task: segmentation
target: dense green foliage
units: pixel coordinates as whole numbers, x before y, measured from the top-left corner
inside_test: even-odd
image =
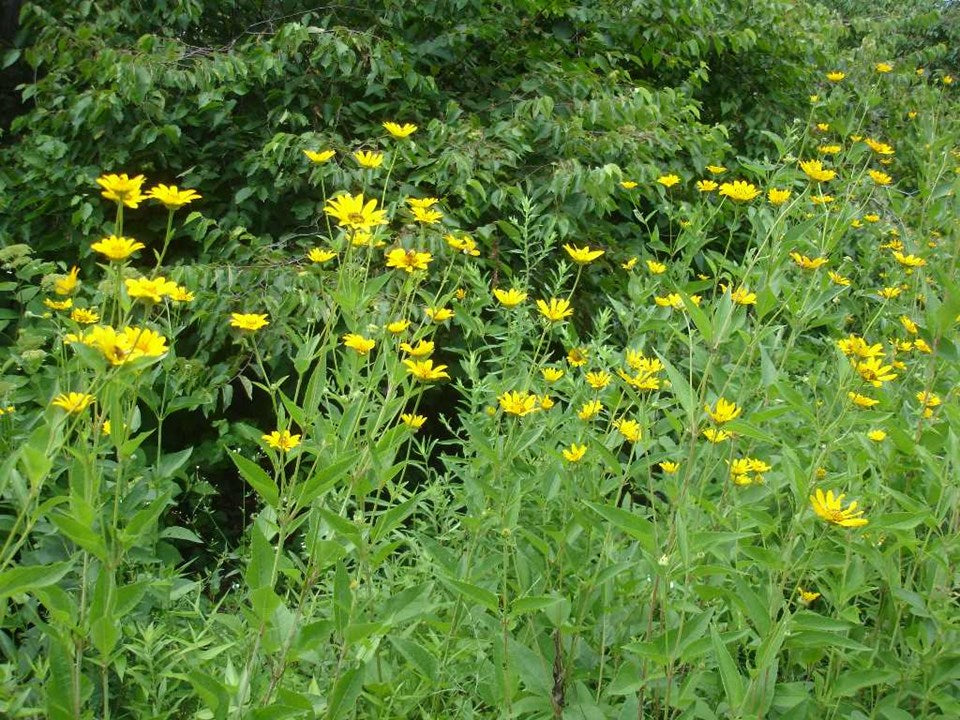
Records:
[[[18,80],[19,113],[1,123],[0,161],[0,716],[15,718],[629,718],[922,719],[960,716],[960,405],[960,201],[959,7],[949,4],[714,0],[690,3],[549,0],[346,3],[314,8],[293,0],[170,0],[152,2],[23,2],[20,30],[0,62]],[[203,196],[177,210],[100,195],[109,172],[195,189]],[[360,236],[328,201],[361,192],[386,213]],[[830,489],[858,502],[870,524],[825,510],[814,493]],[[92,244],[109,235],[134,237],[146,247],[115,261]],[[407,199],[432,197],[443,217],[418,219]],[[814,157],[838,173],[817,183],[797,163]],[[535,300],[570,301],[572,316],[547,319]],[[419,341],[432,343],[434,377],[411,358]],[[384,152],[382,167],[360,168],[352,152]],[[384,120],[417,124],[407,139],[385,133]],[[243,330],[230,313],[261,314],[268,324]],[[312,163],[303,152],[327,149],[333,157]],[[59,395],[89,392],[90,406]],[[723,418],[721,398],[739,409]]]

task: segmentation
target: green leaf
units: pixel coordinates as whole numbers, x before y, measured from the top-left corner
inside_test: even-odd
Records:
[[[499,597],[498,595],[487,589],[462,581],[451,578],[444,578],[443,582],[456,591],[459,595],[467,600],[480,605],[493,613],[499,613],[500,608]]]
[[[655,551],[656,546],[654,528],[650,521],[634,513],[617,507],[589,502],[584,503],[610,523],[638,541],[643,549],[652,555]]]
[[[745,694],[744,682],[730,654],[722,640],[715,626],[712,625],[710,631],[715,660],[717,661],[722,683],[730,709],[729,713],[733,714],[741,707]]]
[[[52,585],[56,583],[73,567],[73,563],[68,561],[39,566],[22,566],[0,573],[0,599]]]
[[[234,452],[229,452],[230,456],[237,467],[241,475],[247,482],[264,500],[267,504],[275,508],[279,508],[280,500],[279,489],[275,481],[261,468],[257,464]]]
[[[352,668],[343,673],[337,680],[328,700],[327,720],[341,720],[354,712],[356,701],[362,691],[364,678],[363,666],[356,668]]]

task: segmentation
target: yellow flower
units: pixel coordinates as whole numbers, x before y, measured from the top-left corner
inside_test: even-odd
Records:
[[[426,307],[425,312],[426,316],[432,321],[436,323],[441,323],[454,317],[455,314],[453,310],[443,307]]]
[[[846,76],[844,72],[840,71],[833,71],[826,74],[827,79],[832,82],[839,82],[843,80]]]
[[[369,231],[358,230],[353,232],[350,238],[351,245],[355,247],[360,247],[371,246],[373,243],[373,235]],[[383,245],[383,241],[379,241],[377,245],[379,247]]]
[[[451,233],[443,237],[449,246],[467,255],[476,257],[480,255],[475,242],[470,236],[465,235],[459,238]]]
[[[927,391],[921,391],[916,394],[917,401],[927,408],[934,408],[939,406],[943,403],[941,399],[937,394]]]
[[[800,167],[810,180],[818,182],[826,182],[832,180],[836,177],[836,171],[824,168],[822,164],[819,160],[800,161]]]
[[[809,198],[814,205],[824,205],[832,203],[836,200],[833,196],[824,194],[819,194],[817,195],[813,195]]]
[[[521,417],[539,410],[538,399],[537,395],[526,392],[513,391],[501,394],[498,398],[499,404],[505,413],[515,415]]]
[[[680,468],[680,464],[675,462],[667,461],[662,462],[658,463],[659,466],[664,473],[669,475],[676,474]]]
[[[372,169],[378,168],[382,165],[384,158],[384,154],[371,151],[358,151],[353,153],[355,158],[361,167]]]
[[[431,341],[420,340],[416,346],[413,346],[409,343],[404,342],[400,344],[400,349],[407,354],[417,358],[427,357],[433,353],[435,348],[435,343]]]
[[[897,297],[901,294],[902,290],[900,287],[890,286],[892,287],[885,287],[878,291],[878,295],[883,298],[889,300],[893,299]]]
[[[809,96],[809,100],[811,104],[814,104],[820,101],[820,96],[817,94],[813,94]]]
[[[891,64],[884,62],[879,62],[874,65],[874,69],[879,73],[889,73],[893,70],[893,66]]]
[[[231,317],[230,326],[251,332],[259,330],[269,324],[268,318],[268,314],[253,314],[231,313]]]
[[[143,299],[150,302],[160,302],[164,297],[169,295],[177,289],[176,283],[161,276],[154,278],[131,278],[125,279],[125,284],[128,295],[132,298],[136,298]]]
[[[549,410],[551,408],[555,405],[555,401],[547,394],[540,397],[540,407],[545,410]]]
[[[665,296],[655,296],[654,299],[655,304],[660,307],[669,307],[675,309],[683,309],[684,305],[682,297],[677,293],[671,293]]]
[[[672,174],[666,174],[668,175],[663,175],[657,178],[657,182],[664,186],[664,187],[669,188],[679,183],[680,179],[678,175]]]
[[[415,206],[415,207],[410,208],[415,220],[423,224],[435,224],[440,222],[443,217],[443,213],[437,210],[427,209]]]
[[[807,591],[800,587],[798,587],[797,590],[800,596],[802,604],[808,605],[815,601],[821,597],[821,593],[817,592]]]
[[[912,335],[916,335],[918,332],[918,328],[916,324],[907,315],[902,315],[899,319],[906,331]]]
[[[588,421],[597,416],[603,409],[602,403],[598,400],[594,400],[586,403],[580,409],[577,414],[581,420]]]
[[[923,339],[918,337],[914,341],[914,348],[919,351],[928,354],[932,352],[932,348]]]
[[[466,289],[461,287],[456,289],[454,296],[458,301],[462,301],[466,299],[468,293]]]
[[[121,261],[127,258],[134,252],[145,247],[144,244],[129,238],[112,235],[90,245],[91,249],[106,256],[109,260],[116,261]]]
[[[825,123],[821,122],[816,124],[816,128],[821,132],[825,132],[829,131],[830,127],[828,123]]]
[[[895,150],[889,144],[870,138],[865,138],[864,143],[868,145],[875,153],[882,155],[891,155],[895,154]]]
[[[107,174],[98,178],[96,182],[103,188],[102,195],[106,199],[111,200],[131,208],[136,208],[146,198],[141,193],[141,187],[146,178],[142,175],[138,175],[131,178],[125,173],[120,174]]]
[[[73,300],[71,298],[67,298],[61,301],[56,301],[46,298],[44,301],[44,305],[49,308],[55,310],[66,310],[71,308],[73,304]]]
[[[70,319],[79,324],[90,324],[98,322],[100,318],[99,314],[95,311],[82,308],[75,308],[71,314]]]
[[[792,191],[789,189],[770,188],[767,193],[768,201],[774,205],[782,205],[789,199]]]
[[[54,281],[54,292],[58,295],[70,295],[75,291],[79,282],[78,280],[79,268],[75,266],[71,268],[70,272]]]
[[[762,484],[764,481],[763,473],[767,472],[772,469],[770,465],[759,459],[747,457],[736,459],[729,463],[730,467],[730,475],[733,482],[738,485]]]
[[[573,315],[573,311],[568,300],[563,299],[551,298],[548,303],[541,299],[537,301],[537,306],[541,314],[551,322],[558,322]]]
[[[638,185],[638,183],[633,181],[625,180],[620,182],[621,187],[628,190],[635,189]]]
[[[586,364],[589,356],[589,352],[587,348],[576,347],[568,351],[567,356],[567,360],[570,365],[574,367],[580,367]]]
[[[926,261],[923,259],[913,255],[905,255],[901,252],[894,252],[893,255],[894,259],[902,266],[912,268],[922,267],[926,265]]]
[[[447,365],[441,365],[433,366],[433,361],[429,359],[423,360],[412,360],[408,359],[403,361],[404,365],[408,368],[409,373],[422,382],[428,382],[443,379],[449,379],[450,376],[446,373]]]
[[[829,155],[834,155],[840,153],[842,149],[842,145],[830,144],[828,145],[820,145],[817,149],[820,154]]]
[[[440,202],[439,199],[434,197],[420,198],[415,198],[411,197],[406,199],[406,201],[411,208],[416,208],[427,209]]]
[[[301,441],[301,434],[292,434],[287,430],[280,431],[275,430],[270,433],[262,435],[261,439],[267,443],[271,448],[285,452],[289,451],[297,447]]]
[[[880,216],[876,214],[865,214],[863,218],[866,221],[870,223],[875,223],[879,222]]]
[[[788,255],[800,268],[808,270],[815,270],[830,262],[827,258],[820,257],[814,258],[810,258],[797,252],[792,252]]]
[[[731,293],[731,298],[734,303],[740,305],[752,305],[756,304],[757,297],[755,293],[747,291],[744,287],[741,286]]]
[[[348,333],[343,336],[343,342],[344,346],[353,350],[360,355],[367,355],[376,346],[376,341],[354,333]]]
[[[881,171],[871,169],[867,172],[875,184],[882,186],[886,186],[892,184],[892,177],[889,175]]]
[[[403,424],[404,424],[415,432],[421,428],[425,423],[427,419],[426,416],[410,413],[403,413],[400,417]]]
[[[579,264],[587,264],[595,260],[604,254],[604,250],[591,250],[588,245],[581,248],[565,244],[564,248],[573,261]]]
[[[696,187],[699,192],[705,193],[715,191],[718,187],[718,183],[712,180],[707,179],[697,180]]]
[[[404,332],[409,327],[410,321],[405,319],[401,319],[390,323],[385,328],[391,333],[397,335]]]
[[[889,365],[883,365],[883,360],[878,357],[871,357],[856,364],[855,368],[861,377],[875,387],[881,387],[883,383],[891,381],[897,377],[897,374],[890,372],[894,369]]]
[[[79,413],[86,409],[89,405],[95,401],[94,395],[83,393],[71,392],[66,394],[59,394],[52,400],[51,405],[61,408],[67,412],[73,414]]]
[[[168,297],[175,302],[192,302],[195,298],[194,293],[188,290],[186,287],[175,285],[175,288],[168,293]]]
[[[722,166],[716,165],[709,165],[705,167],[707,171],[714,175],[718,175],[722,174],[726,172],[727,168]]]
[[[638,442],[641,438],[641,427],[637,421],[623,418],[621,418],[614,421],[613,425],[625,439],[633,443]]]
[[[418,128],[418,126],[408,123],[401,125],[394,122],[384,122],[382,125],[393,138],[398,139],[403,139],[414,133]]]
[[[942,79],[942,83],[946,85],[950,85],[954,83],[954,79],[952,75],[944,75]]]
[[[713,428],[707,428],[702,431],[705,438],[712,443],[717,444],[725,441],[734,436],[733,434],[725,430]]]
[[[733,403],[722,398],[718,398],[713,408],[708,405],[704,405],[704,409],[708,416],[717,424],[722,424],[735,419],[740,416],[742,412],[742,408]]]
[[[756,198],[762,192],[751,183],[740,180],[737,180],[731,183],[724,183],[720,185],[719,195],[728,197],[732,200],[739,202],[747,202]]]
[[[337,252],[320,248],[312,248],[308,253],[307,257],[312,262],[320,264],[327,262],[337,256]]]
[[[852,281],[848,278],[840,274],[833,271],[828,271],[828,276],[833,283],[839,286],[850,286]]]
[[[854,334],[850,334],[847,338],[842,338],[837,341],[838,346],[845,356],[849,357],[866,358],[883,357],[884,353],[882,345],[878,343],[871,345],[863,338]]]
[[[858,503],[855,501],[850,503],[846,509],[842,508],[842,502],[845,494],[834,495],[833,491],[828,491],[825,495],[819,487],[810,497],[810,501],[816,514],[828,522],[845,527],[861,527],[868,524],[868,520],[862,517],[864,510],[856,510]]]
[[[586,375],[586,381],[594,390],[602,390],[608,385],[612,378],[612,377],[607,371],[599,371],[595,372],[588,372]]]
[[[853,392],[848,392],[848,398],[857,406],[861,408],[871,408],[878,404],[880,401],[861,394]]]
[[[362,231],[368,231],[372,228],[387,223],[386,210],[376,210],[377,200],[371,199],[365,203],[363,193],[355,195],[345,194],[331,199],[323,209],[326,214],[337,219],[339,226],[349,230]]]
[[[562,378],[564,374],[564,370],[551,367],[541,368],[541,375],[546,382],[551,384]]]
[[[195,200],[203,198],[195,190],[191,189],[178,190],[177,186],[169,186],[162,184],[158,184],[147,192],[146,196],[156,200],[163,204],[169,210],[175,210],[186,205]]]
[[[111,326],[94,326],[84,337],[64,338],[65,343],[69,339],[99,350],[112,365],[119,366],[144,357],[159,357],[168,351],[165,337],[148,328],[125,327],[118,332]]]
[[[639,259],[635,256],[630,258],[625,262],[621,264],[621,267],[626,270],[632,270],[636,265]]]
[[[505,290],[497,288],[492,292],[501,305],[508,308],[513,308],[526,300],[528,296],[527,293],[516,289]]]
[[[336,153],[333,149],[330,149],[319,151],[303,150],[304,155],[312,162],[315,164],[321,164],[325,163],[334,157]]]
[[[562,455],[568,462],[575,463],[580,461],[586,453],[587,449],[587,445],[578,445],[575,443],[571,443],[570,447],[562,450]]]
[[[657,261],[649,259],[645,261],[649,271],[653,274],[661,274],[665,273],[667,269],[666,265]]]
[[[872,441],[877,442],[881,442],[887,438],[887,434],[884,430],[880,429],[875,429],[867,432],[867,437]]]
[[[427,270],[432,258],[432,253],[414,250],[405,250],[402,248],[396,248],[386,253],[386,266],[403,270],[408,273],[412,273],[415,270]]]

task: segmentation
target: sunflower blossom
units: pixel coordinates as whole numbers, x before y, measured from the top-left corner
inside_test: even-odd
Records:
[[[800,167],[810,180],[817,182],[826,182],[834,179],[837,175],[836,171],[829,169],[825,169],[819,160],[800,161]]]
[[[521,417],[540,410],[538,402],[539,399],[537,395],[526,392],[514,391],[509,391],[502,394],[498,397],[498,401],[501,408],[505,413],[515,415]]]
[[[719,195],[727,197],[737,202],[747,202],[756,198],[761,192],[758,188],[751,183],[741,180],[737,180],[730,183],[721,183],[719,191]]]
[[[169,210],[175,210],[194,201],[203,198],[194,189],[180,189],[176,186],[168,186],[163,184],[159,184],[146,192],[146,197],[154,199],[161,203]]]
[[[539,311],[545,318],[551,322],[559,322],[573,315],[573,311],[568,300],[564,299],[552,298],[548,302],[542,299],[537,300],[537,306]]]
[[[52,400],[51,405],[58,407],[71,414],[76,414],[81,412],[86,409],[89,405],[95,401],[95,397],[90,394],[74,392],[64,394],[59,394]]]
[[[815,513],[828,522],[844,527],[861,527],[868,524],[868,520],[862,517],[865,511],[856,509],[858,504],[856,501],[851,502],[847,508],[843,508],[842,504],[845,494],[834,495],[833,491],[829,491],[825,494],[819,487],[810,497],[810,501]]]
[[[408,273],[411,273],[416,270],[427,270],[429,265],[433,258],[431,253],[412,249],[408,250],[401,248],[395,248],[387,253],[386,258],[386,266],[402,270]]]
[[[275,430],[270,433],[262,435],[261,439],[265,442],[272,448],[283,452],[287,452],[297,447],[301,441],[301,434],[291,434],[289,430]]]
[[[387,223],[386,211],[376,209],[378,203],[377,199],[371,199],[365,203],[363,193],[355,195],[343,194],[330,200],[324,208],[326,214],[338,220],[338,225],[348,230],[361,231],[368,231],[372,228]]]
[[[450,377],[446,371],[448,365],[440,365],[434,366],[432,360],[412,360],[408,359],[403,361],[409,373],[422,382],[429,382],[444,379],[448,379]]]
[[[143,243],[136,241],[132,238],[122,237],[111,235],[91,244],[91,249],[105,256],[112,261],[123,261],[136,251],[145,247]]]
[[[120,174],[107,174],[97,178],[96,182],[103,188],[102,197],[135,209],[146,197],[140,192],[145,179],[144,175],[138,175],[131,178],[125,173]]]
[[[564,249],[575,263],[580,264],[587,264],[599,258],[604,254],[605,250],[592,250],[587,246],[579,248],[564,243]]]

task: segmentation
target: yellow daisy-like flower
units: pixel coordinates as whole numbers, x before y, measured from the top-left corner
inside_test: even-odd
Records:
[[[740,416],[742,412],[742,408],[734,403],[728,401],[721,397],[717,399],[714,406],[705,405],[704,409],[708,416],[717,424],[722,424],[735,419]]]
[[[146,197],[140,192],[145,179],[144,175],[138,175],[131,178],[125,173],[120,174],[107,174],[97,178],[96,182],[103,188],[102,197],[135,209]]]
[[[654,296],[654,301],[657,306],[662,307],[668,307],[674,309],[684,309],[684,304],[681,295],[677,293],[671,293],[665,296]]]
[[[78,277],[79,273],[79,268],[75,266],[67,274],[54,281],[54,292],[58,295],[64,296],[72,294],[76,289],[79,283]]]
[[[568,300],[564,299],[552,298],[548,302],[541,299],[536,302],[539,311],[545,318],[551,322],[559,322],[573,315],[573,311]]]
[[[652,274],[664,274],[667,270],[667,266],[664,264],[657,261],[649,259],[645,261],[648,269]]]
[[[826,145],[822,145],[817,148],[818,153],[825,155],[834,155],[840,153],[842,150],[842,146],[834,144],[830,144]]]
[[[575,443],[571,443],[570,447],[562,449],[562,454],[565,460],[571,463],[577,463],[585,456],[587,449],[587,445],[578,445]]]
[[[537,395],[526,392],[513,391],[501,394],[498,398],[499,404],[501,408],[505,413],[515,415],[521,417],[540,410]]]
[[[414,357],[421,358],[430,356],[435,351],[435,343],[432,341],[420,340],[416,346],[411,345],[410,343],[404,342],[400,344],[400,349],[405,353]]]
[[[594,400],[585,403],[577,413],[578,417],[582,420],[587,421],[591,420],[597,416],[603,409],[602,403],[598,400]]]
[[[727,167],[716,165],[708,165],[705,169],[709,172],[714,175],[720,175],[727,171]]]
[[[884,430],[880,429],[872,429],[867,434],[868,439],[874,442],[881,442],[887,438],[887,434]]]
[[[868,137],[864,139],[864,143],[868,145],[873,151],[880,155],[888,156],[895,154],[894,148],[888,144]]]
[[[751,183],[741,180],[737,180],[730,183],[721,183],[719,191],[719,195],[727,197],[737,202],[748,202],[756,198],[761,192],[758,188]]]
[[[429,265],[433,258],[430,252],[419,251],[411,249],[396,248],[386,253],[386,266],[402,270],[408,273],[411,273],[416,270],[427,270]]]
[[[885,287],[878,291],[878,295],[883,298],[887,300],[891,300],[897,298],[902,292],[902,288],[894,286]]]
[[[422,415],[411,413],[404,413],[400,415],[400,417],[402,423],[415,432],[419,430],[425,424],[427,417]]]
[[[91,249],[105,256],[112,261],[122,261],[138,250],[144,248],[144,244],[130,238],[111,235],[91,244]]]
[[[800,161],[800,167],[810,180],[817,182],[826,182],[835,179],[837,174],[834,170],[824,168],[822,164],[819,160]]]
[[[796,252],[791,252],[789,255],[792,260],[801,268],[807,270],[815,270],[827,264],[829,260],[823,257],[811,258]]]
[[[453,318],[455,314],[453,310],[443,307],[427,307],[424,311],[426,316],[434,323],[441,323]]]
[[[834,495],[833,491],[828,491],[825,495],[823,490],[818,488],[810,498],[811,504],[816,514],[828,522],[844,527],[861,527],[868,524],[868,520],[862,517],[865,511],[856,509],[858,504],[856,501],[850,503],[846,509],[841,506],[845,494]]]
[[[120,366],[144,357],[159,357],[168,351],[165,337],[148,328],[126,327],[119,331],[108,325],[92,327],[85,336],[65,336],[64,342],[79,342],[100,351],[111,365]]]
[[[894,252],[893,255],[894,259],[902,266],[910,268],[916,268],[926,266],[926,261],[923,259],[914,255],[906,255],[901,252]]]
[[[852,392],[848,392],[848,397],[853,404],[861,408],[868,409],[878,405],[880,401],[858,393]]]
[[[918,327],[912,319],[905,315],[899,317],[899,319],[905,330],[912,335],[916,335],[918,332]]]
[[[674,174],[668,174],[660,176],[655,181],[667,188],[669,188],[679,183],[680,181],[680,177]]]
[[[308,253],[307,257],[311,262],[321,264],[329,261],[337,256],[337,252],[320,248],[312,248]]]
[[[416,125],[408,123],[401,125],[394,122],[385,122],[381,124],[394,139],[403,139],[408,137],[414,133],[418,128]]]
[[[610,383],[612,376],[607,371],[597,371],[595,372],[588,372],[586,375],[586,382],[595,390],[602,390]]]
[[[323,164],[327,162],[335,156],[336,151],[331,149],[327,149],[321,151],[303,150],[304,155],[314,164]]]
[[[716,428],[705,428],[702,433],[705,438],[711,443],[718,444],[727,440],[734,436],[728,431]]]
[[[639,260],[639,258],[635,257],[631,257],[625,262],[621,264],[621,267],[626,270],[631,270],[635,267]]]
[[[410,325],[410,320],[402,319],[390,323],[385,327],[389,332],[395,335],[403,333]]]
[[[555,405],[555,401],[547,394],[540,396],[540,407],[545,410],[549,410],[551,408]]]
[[[343,194],[330,200],[324,208],[326,214],[338,220],[338,225],[346,229],[356,231],[368,231],[372,228],[387,223],[386,211],[376,209],[378,203],[377,199],[371,199],[365,203],[363,193],[355,195]]]
[[[768,201],[773,205],[778,206],[783,204],[789,200],[792,191],[788,189],[769,188],[767,195]]]
[[[353,350],[360,355],[367,355],[376,346],[376,341],[354,333],[348,333],[343,336],[343,342],[344,346]]]
[[[444,214],[440,211],[413,206],[411,209],[414,219],[422,224],[438,224],[442,219]]]
[[[830,82],[839,82],[843,80],[846,76],[845,72],[839,71],[827,72],[826,77]]]
[[[942,402],[941,398],[936,394],[928,391],[920,391],[915,396],[918,402],[920,402],[924,407],[933,408],[940,406]]]
[[[816,124],[816,127],[818,131],[823,132],[828,132],[830,128],[830,124],[821,122]]]
[[[448,365],[438,365],[434,368],[432,359],[420,360],[412,360],[408,359],[403,361],[404,365],[408,368],[408,372],[417,379],[423,382],[428,382],[446,379],[450,377],[446,371]]]
[[[756,293],[750,292],[741,286],[731,293],[731,298],[734,303],[738,305],[755,305],[757,300]]]
[[[804,605],[808,605],[812,603],[821,597],[821,593],[817,592],[807,591],[800,587],[798,587],[797,590],[800,597],[801,601]]]
[[[162,276],[154,278],[128,278],[124,280],[127,292],[130,297],[156,303],[161,302],[164,297],[169,295],[177,289],[177,283],[168,280]]]
[[[881,171],[872,169],[867,172],[876,185],[883,186],[889,186],[893,181],[891,176]]]
[[[416,208],[427,209],[439,203],[439,199],[434,197],[420,198],[415,198],[412,197],[405,199],[410,208]]]
[[[589,356],[589,352],[587,348],[577,347],[568,351],[567,358],[568,363],[573,367],[581,367],[587,363]]]
[[[706,193],[715,191],[719,186],[717,182],[713,180],[707,179],[702,179],[697,181],[696,186],[697,190],[702,193]]]
[[[269,324],[268,314],[253,314],[231,313],[230,326],[246,331],[255,332]]]
[[[291,434],[289,430],[275,430],[270,433],[262,435],[261,439],[274,449],[283,452],[287,452],[297,447],[301,442],[301,434]]]
[[[528,293],[515,289],[505,290],[497,288],[493,292],[493,294],[501,305],[507,308],[513,308],[525,301],[528,297]]]
[[[837,345],[846,357],[866,358],[883,357],[884,353],[882,344],[878,343],[872,345],[863,338],[854,334],[850,334],[847,338],[842,338],[837,341]]]
[[[480,255],[480,252],[477,248],[476,242],[470,236],[466,235],[459,237],[452,234],[446,234],[444,238],[448,246],[465,254],[476,257]]]
[[[635,420],[621,418],[614,421],[613,425],[626,440],[635,443],[641,439],[642,431],[639,423]]]
[[[551,367],[541,368],[541,375],[546,382],[551,384],[561,379],[565,374],[564,370]]]
[[[51,405],[62,409],[71,414],[76,414],[81,412],[96,400],[94,395],[84,393],[71,392],[64,394],[59,394],[52,400]]]
[[[835,284],[839,286],[851,286],[851,280],[847,277],[833,271],[828,271],[828,276],[831,281]]]
[[[883,365],[883,360],[878,357],[871,357],[857,363],[855,368],[860,376],[867,382],[876,387],[881,387],[883,383],[894,380],[898,375],[892,372],[893,368],[891,365]]]
[[[73,321],[83,325],[97,323],[100,319],[99,314],[95,311],[82,308],[75,308],[70,317]]]
[[[182,286],[176,285],[175,288],[168,293],[168,297],[174,302],[192,302],[195,298],[194,293],[187,288]]]
[[[826,205],[834,202],[835,200],[834,196],[823,194],[816,195],[812,195],[810,198],[811,202],[815,205]]]
[[[55,301],[46,297],[43,302],[45,306],[51,309],[60,311],[69,309],[73,306],[73,301],[71,298],[67,298],[61,301]]]
[[[146,196],[156,200],[162,204],[169,210],[175,210],[194,201],[203,198],[194,189],[180,189],[176,186],[169,186],[162,184],[158,184],[147,192]]]
[[[884,62],[879,62],[874,64],[874,68],[876,72],[884,74],[892,72],[893,68],[891,64]]]
[[[619,183],[622,188],[629,190],[636,188],[639,184],[637,182],[629,180],[624,180]]]
[[[362,167],[370,169],[374,169],[380,167],[383,163],[384,159],[384,155],[381,153],[370,151],[358,151],[353,153],[358,164]]]
[[[564,248],[573,261],[579,264],[587,264],[595,260],[603,255],[605,251],[601,250],[591,250],[588,245],[581,248],[565,244]]]
[[[668,461],[658,462],[658,465],[663,472],[664,473],[669,475],[676,474],[680,468],[680,464],[674,462]]]

